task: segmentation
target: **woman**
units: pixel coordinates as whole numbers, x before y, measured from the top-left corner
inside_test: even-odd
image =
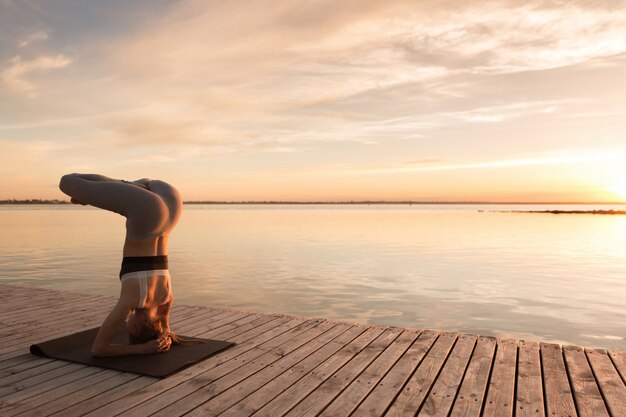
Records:
[[[168,246],[168,237],[177,223],[182,212],[182,202],[179,192],[167,182],[145,178],[131,182],[94,174],[73,174],[63,176],[58,187],[71,198],[72,203],[93,206],[118,213],[126,218],[126,235],[123,251],[123,259],[120,273],[121,287],[120,298],[99,329],[91,350],[92,356],[115,356],[164,352],[169,350],[172,342],[179,343],[179,339],[170,331],[169,314],[173,298],[167,258]],[[113,338],[125,321],[130,345],[111,343]]]

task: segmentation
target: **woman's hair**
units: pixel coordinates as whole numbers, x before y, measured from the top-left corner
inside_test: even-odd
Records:
[[[204,343],[204,341],[195,339],[193,340],[184,339],[172,332],[168,332],[164,329],[161,320],[147,320],[137,333],[133,335],[129,331],[128,336],[130,344],[140,344],[158,338],[159,336],[166,335],[171,338],[172,344],[187,345],[198,343]]]

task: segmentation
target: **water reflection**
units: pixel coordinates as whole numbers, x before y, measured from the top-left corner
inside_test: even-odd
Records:
[[[170,240],[170,261],[177,302],[391,325],[461,331],[626,349],[624,325],[626,321],[626,217],[478,212],[492,207],[460,206],[186,206],[182,220]],[[2,208],[0,219],[2,281],[118,296],[124,219],[118,215],[88,208],[50,206],[46,209]]]

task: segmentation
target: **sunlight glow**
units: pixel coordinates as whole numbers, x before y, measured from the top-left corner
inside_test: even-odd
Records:
[[[617,198],[626,203],[626,174],[620,178],[612,184],[606,188],[609,193],[613,195]]]

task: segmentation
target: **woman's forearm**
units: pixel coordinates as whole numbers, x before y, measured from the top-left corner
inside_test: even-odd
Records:
[[[160,319],[161,325],[163,329],[165,332],[169,332],[171,331],[168,318],[166,317],[161,317]]]

